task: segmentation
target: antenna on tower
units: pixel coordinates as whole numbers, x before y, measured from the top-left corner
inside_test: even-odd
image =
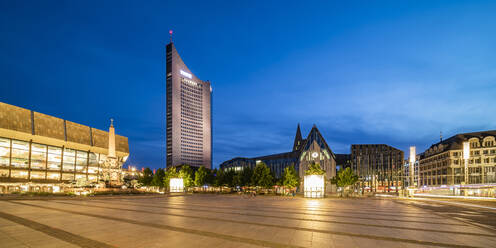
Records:
[[[170,39],[170,43],[172,43],[172,38],[173,30],[169,30]]]

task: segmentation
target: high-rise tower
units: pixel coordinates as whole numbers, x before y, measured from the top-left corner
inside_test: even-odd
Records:
[[[212,162],[211,102],[211,97],[212,89],[209,81],[202,81],[191,72],[184,63],[178,53],[172,41],[166,47],[166,159],[167,167],[186,164],[198,167],[203,165],[207,168],[211,168]]]

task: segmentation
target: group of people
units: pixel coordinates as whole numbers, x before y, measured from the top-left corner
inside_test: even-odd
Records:
[[[257,190],[253,190],[243,191],[239,189],[238,190],[238,194],[241,195],[248,195],[250,197],[256,197],[257,192],[255,191]]]
[[[251,189],[244,190],[240,188],[237,188],[236,192],[237,190],[238,195],[242,195],[246,196],[247,195],[250,197],[256,197],[258,191]],[[281,193],[285,196],[293,196],[293,198],[296,194],[297,189],[283,189],[285,190]]]

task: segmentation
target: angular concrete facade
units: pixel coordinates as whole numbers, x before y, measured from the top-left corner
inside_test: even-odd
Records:
[[[211,97],[212,88],[210,82],[201,80],[192,73],[184,63],[178,53],[173,43],[169,43],[166,47],[166,155],[167,167],[186,164],[197,167],[204,166],[211,169],[212,163],[212,140]]]

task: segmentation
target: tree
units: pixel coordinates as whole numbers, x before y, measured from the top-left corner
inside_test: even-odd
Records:
[[[265,163],[261,162],[256,165],[252,175],[251,180],[252,185],[256,186],[260,186],[266,188],[268,188],[272,186],[273,182],[273,178],[271,174],[270,168],[267,167]]]
[[[220,169],[219,170],[215,170],[214,178],[213,182],[214,180],[214,184],[216,187],[220,187],[223,186],[224,176],[224,171]]]
[[[249,167],[244,167],[242,171],[241,171],[239,175],[240,179],[240,185],[243,186],[250,186],[251,182],[251,178],[253,174],[253,170]]]
[[[179,176],[178,171],[177,173],[176,167],[174,167],[170,166],[172,167],[167,167],[165,173],[163,180],[163,184],[167,192],[169,191],[170,181],[171,178],[178,178]]]
[[[195,176],[194,182],[195,186],[202,186],[206,184],[207,182],[207,178],[209,173],[207,169],[203,166],[202,166],[196,171]]]
[[[233,178],[232,183],[233,187],[242,186],[242,183],[241,172],[235,172]]]
[[[182,165],[180,170],[179,173],[179,177],[183,179],[184,186],[185,188],[188,187],[193,186],[194,181],[193,180],[193,172],[192,168],[188,165]]]
[[[289,166],[284,169],[284,170],[282,183],[284,187],[293,188],[297,187],[299,184],[299,178],[297,173],[293,166]]]
[[[319,163],[312,162],[309,166],[309,168],[305,171],[305,175],[324,175],[325,173],[325,172],[321,167]]]
[[[156,170],[156,172],[153,177],[151,184],[153,186],[164,187],[163,179],[165,175],[164,169],[160,168]]]
[[[222,183],[222,185],[230,187],[234,187],[235,179],[236,172],[233,170],[226,170],[225,172],[224,170],[224,175]]]
[[[347,196],[348,191],[350,187],[350,186],[354,186],[357,182],[358,180],[358,176],[353,173],[352,169],[348,167],[348,168],[339,171],[336,176],[331,179],[331,183],[343,188],[345,195]]]
[[[208,170],[208,174],[206,179],[206,183],[209,185],[215,185],[215,184],[217,169],[212,169],[214,170]]]
[[[151,169],[147,167],[148,168],[145,168],[143,172],[143,176],[142,176],[138,179],[141,184],[146,186],[150,186],[153,179],[153,173]]]

